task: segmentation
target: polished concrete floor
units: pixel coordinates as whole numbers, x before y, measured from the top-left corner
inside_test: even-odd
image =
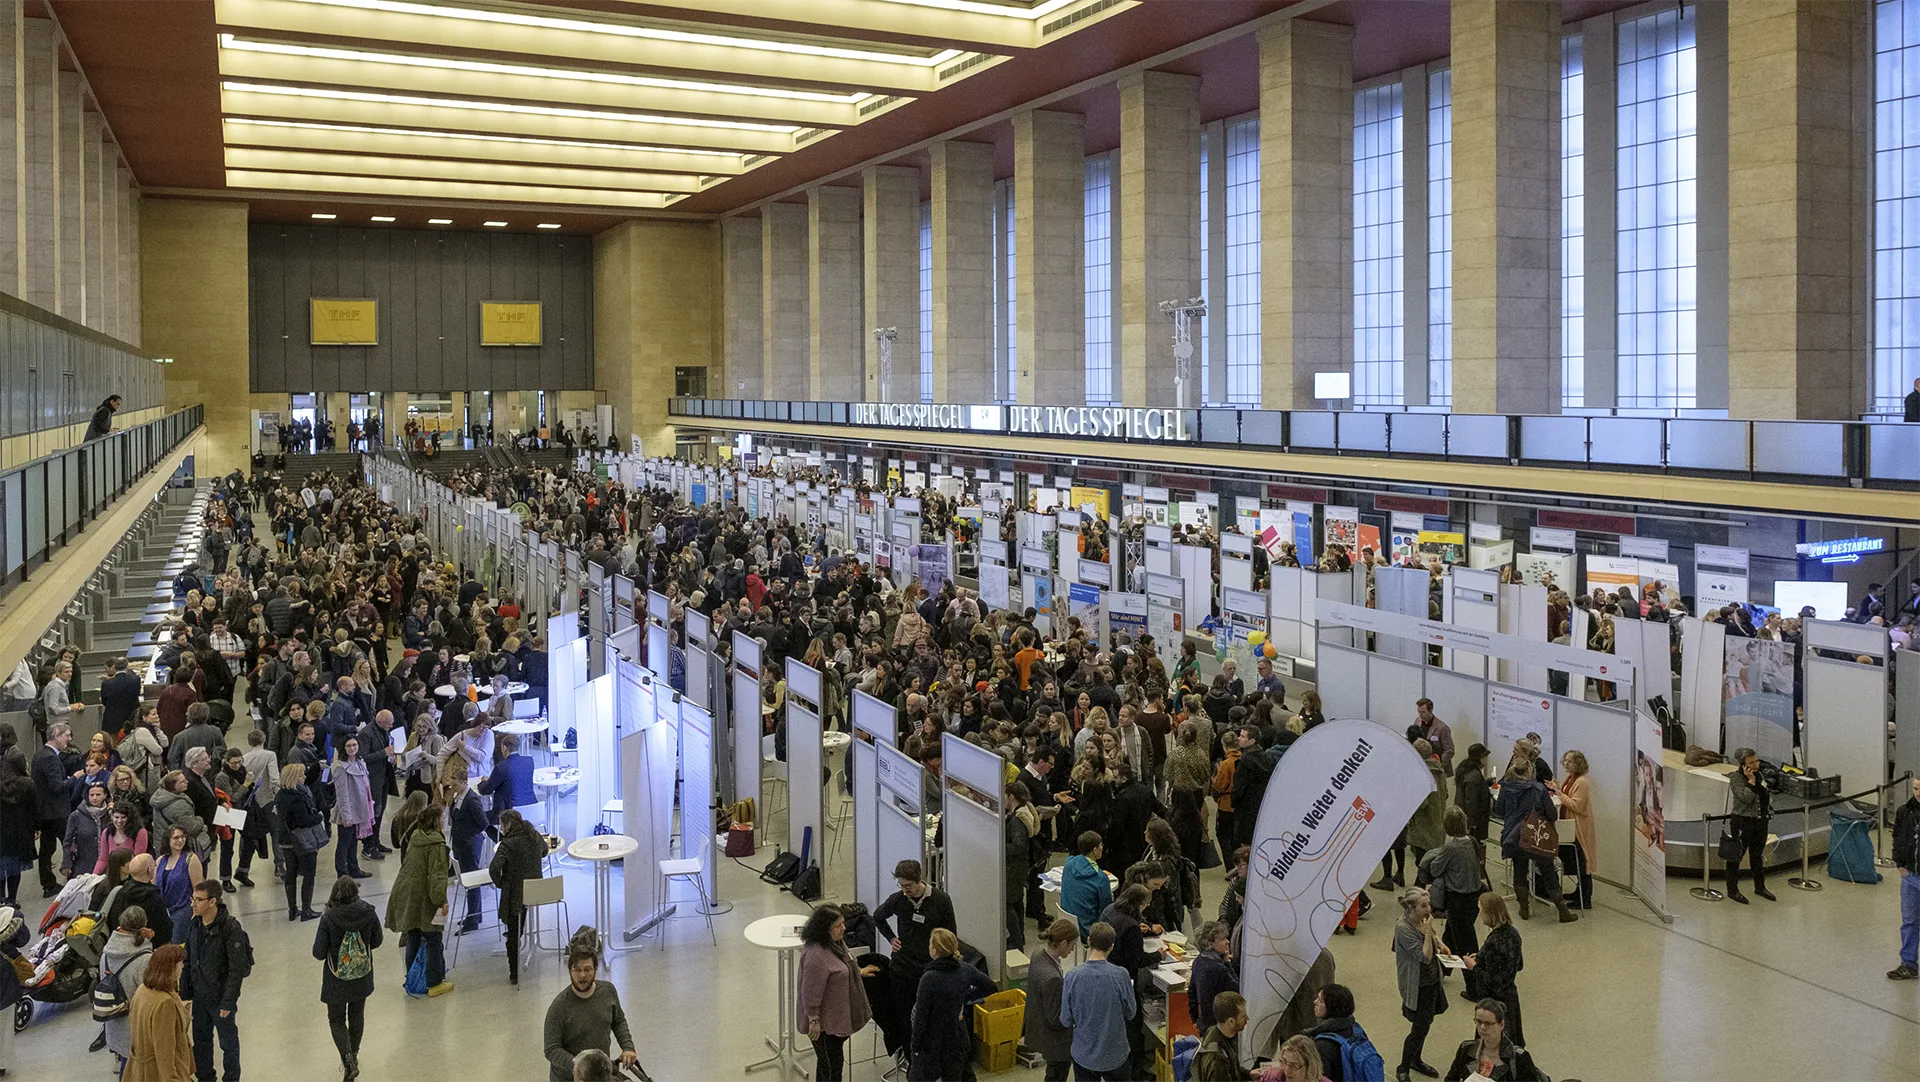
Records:
[[[1594,909],[1577,924],[1563,926],[1539,918],[1522,925],[1527,963],[1520,985],[1533,1057],[1555,1079],[1920,1079],[1920,982],[1888,982],[1898,942],[1898,886],[1892,879],[1873,887],[1834,882],[1811,895],[1786,888],[1784,873],[1774,883],[1780,902],[1702,904],[1686,895],[1686,879],[1670,880],[1674,924],[1661,924],[1636,897],[1598,886]],[[756,879],[768,850],[751,867],[723,860],[719,893],[734,909],[716,920],[717,948],[699,919],[671,921],[664,938],[610,964],[647,1068],[659,1081],[744,1078],[743,1066],[766,1055],[761,1036],[775,1032],[775,958],[743,941],[741,930],[759,916],[804,911],[804,905]],[[496,937],[483,932],[464,941],[451,996],[414,1002],[401,993],[401,952],[389,945],[376,953],[378,989],[369,1005],[362,1074],[369,1082],[544,1079],[540,1029],[547,1004],[566,980],[552,953],[532,955],[518,989],[508,987]],[[288,924],[276,885],[237,894],[233,906],[252,934],[259,963],[241,998],[243,1060],[250,1079],[325,1079],[338,1070],[319,998],[320,966],[310,955],[314,924]],[[1406,1029],[1397,1009],[1389,936],[1391,901],[1382,898],[1357,935],[1335,939],[1338,979],[1356,990],[1360,1017],[1392,1065]],[[65,1080],[109,1077],[111,1054],[84,1051],[97,1028],[78,1004],[39,1007],[32,1025],[18,1036],[10,1079]],[[1435,1023],[1425,1058],[1444,1069],[1455,1043],[1470,1036],[1471,1017],[1450,979],[1450,1010]],[[567,885],[575,924],[592,921],[590,872],[577,871]],[[827,873],[828,900],[848,896],[851,858],[845,848]],[[368,898],[381,908],[396,861],[389,859],[365,885]],[[1202,876],[1207,907],[1217,906],[1222,881],[1217,870]],[[851,1079],[877,1079],[886,1062],[850,1064]],[[875,1054],[872,1037],[862,1034],[849,1045],[850,1061]],[[321,897],[330,883],[330,852],[322,855]],[[1015,1070],[997,1077],[1038,1078],[1040,1072]]]

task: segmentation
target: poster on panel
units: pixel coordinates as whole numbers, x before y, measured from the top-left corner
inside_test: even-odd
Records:
[[[1634,889],[1656,913],[1667,914],[1666,881],[1665,785],[1661,752],[1662,745],[1660,725],[1649,713],[1636,712],[1635,759],[1632,780],[1633,865],[1632,870]]]
[[[1722,754],[1743,746],[1753,748],[1763,760],[1777,763],[1791,761],[1793,746],[1795,664],[1793,644],[1759,638],[1724,637],[1724,732]],[[1712,734],[1710,728],[1693,728],[1692,733],[1695,743]]]
[[[1551,700],[1546,694],[1489,683],[1487,691],[1487,742],[1496,763],[1503,762],[1511,753],[1514,743],[1533,732],[1541,737],[1540,758],[1551,764],[1557,763]]]
[[[1114,642],[1134,643],[1147,630],[1147,597],[1143,593],[1117,592],[1108,592],[1104,600],[1111,637]]]

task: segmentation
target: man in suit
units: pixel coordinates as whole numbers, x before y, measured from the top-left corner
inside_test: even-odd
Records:
[[[71,728],[66,722],[54,722],[49,726],[47,741],[31,762],[30,771],[37,798],[38,830],[38,867],[44,897],[52,899],[58,892],[52,858],[61,848],[66,818],[72,809],[74,788],[84,771],[67,772],[64,755],[72,739]]]
[[[102,730],[112,736],[122,731],[136,714],[141,704],[142,686],[139,676],[130,670],[124,657],[116,657],[108,660],[105,676],[100,685],[100,696],[102,707]]]
[[[360,729],[358,736],[360,755],[367,765],[374,820],[372,833],[364,840],[363,851],[368,860],[381,860],[390,850],[381,844],[384,809],[392,782],[393,768],[391,757],[392,731],[395,721],[393,711],[384,709],[375,713],[374,718]]]
[[[500,813],[510,808],[524,806],[538,802],[533,782],[534,763],[530,756],[519,751],[519,737],[512,733],[499,733],[496,740],[504,756],[491,773],[478,787],[478,793],[492,798],[488,818],[489,826],[497,830]]]

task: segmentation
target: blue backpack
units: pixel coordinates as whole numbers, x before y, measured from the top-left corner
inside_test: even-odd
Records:
[[[1316,1039],[1323,1037],[1332,1041],[1340,1048],[1340,1058],[1342,1077],[1350,1082],[1384,1082],[1386,1076],[1383,1059],[1360,1025],[1356,1022],[1353,1027],[1354,1035],[1350,1040],[1333,1033],[1318,1033],[1314,1035]]]

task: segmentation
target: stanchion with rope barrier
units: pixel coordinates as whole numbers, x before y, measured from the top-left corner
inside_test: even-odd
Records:
[[[1911,771],[1879,786],[1850,795],[1833,797],[1818,803],[1805,805],[1799,809],[1802,813],[1801,852],[1801,875],[1787,880],[1790,886],[1806,892],[1817,892],[1824,889],[1824,884],[1810,876],[1810,816],[1812,812],[1840,805],[1860,802],[1867,796],[1876,796],[1875,809],[1882,807],[1879,798],[1894,786],[1907,783],[1914,777]],[[1723,900],[1725,895],[1711,886],[1711,863],[1717,848],[1711,841],[1710,823],[1727,822],[1736,817],[1731,815],[1703,816],[1703,885],[1689,889],[1689,894],[1697,900],[1715,902]],[[1876,841],[1876,865],[1880,864],[1878,845]],[[1875,830],[1878,838],[1879,825],[1876,821]]]

